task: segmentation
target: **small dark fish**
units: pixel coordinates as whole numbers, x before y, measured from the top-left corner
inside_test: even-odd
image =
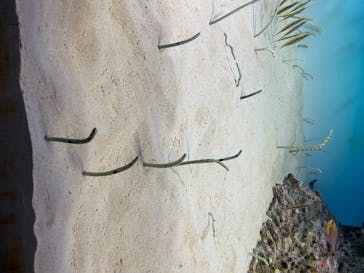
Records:
[[[334,117],[335,117],[343,112],[345,112],[348,108],[353,107],[351,106],[359,101],[359,100],[357,96],[354,96],[344,101],[335,111],[332,115]]]
[[[314,125],[315,123],[316,122],[312,119],[308,117],[304,118],[303,117],[303,121],[309,124]]]
[[[305,72],[301,74],[303,78],[307,79],[308,80],[312,80],[315,78],[313,76],[306,72]]]
[[[299,24],[292,28],[287,32],[285,33],[283,37],[284,37],[289,34],[291,34],[291,33],[299,28],[305,24],[306,24],[307,21],[304,21],[300,23]]]
[[[298,2],[299,1],[295,2],[286,6],[281,8],[282,9],[279,9],[277,13],[278,15],[292,8],[296,5],[300,3]]]
[[[283,37],[277,40],[274,41],[276,42],[288,39],[298,36],[300,34],[293,34],[295,35],[286,36],[288,37]]]
[[[283,17],[283,20],[285,20],[294,16],[301,13],[307,9],[306,7],[302,7],[302,8],[295,11],[293,11],[290,13],[281,17]]]
[[[310,32],[303,32],[303,33],[291,35],[289,36],[283,37],[275,41],[280,41],[296,37],[300,35],[306,34],[314,36],[314,34]]]
[[[280,2],[280,6],[281,6],[286,2],[289,0],[282,0],[281,4]]]
[[[305,73],[304,69],[300,66],[295,64],[291,66],[293,67],[291,68],[299,70],[301,73]]]
[[[303,21],[307,20],[304,18],[298,18],[300,19],[296,20],[282,28],[277,34],[276,32],[276,35],[282,32],[283,32],[288,29],[295,26]]]
[[[281,48],[291,45],[300,41],[311,35],[310,33],[306,33],[304,34],[298,35],[298,36],[288,41],[288,42],[281,46]]]
[[[310,189],[314,189],[314,186],[317,181],[317,179],[315,179],[309,182],[309,187]]]
[[[322,32],[322,28],[318,25],[311,22],[307,22],[309,23],[305,24],[304,28],[308,30],[309,30],[314,33],[319,34]]]
[[[294,8],[292,12],[293,12],[301,8],[306,6],[311,0],[309,0],[305,2],[298,5]]]

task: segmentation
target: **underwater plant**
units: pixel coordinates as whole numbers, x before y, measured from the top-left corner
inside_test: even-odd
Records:
[[[157,163],[151,163],[143,162],[143,167],[144,167],[165,168],[178,166],[196,164],[211,163],[216,163],[223,167],[225,170],[229,171],[228,167],[224,164],[221,162],[231,160],[236,158],[241,154],[242,150],[241,149],[238,153],[232,156],[218,159],[202,159],[198,160],[184,161],[186,154],[185,154],[179,159],[173,162],[169,163],[161,163],[163,164]]]
[[[143,162],[143,167],[163,168],[167,168],[177,166],[185,160],[186,154],[183,154],[180,158],[172,162],[168,163],[153,163]]]
[[[255,52],[262,51],[267,51],[271,53],[273,57],[275,57],[275,53],[273,49],[271,48],[265,47],[267,48],[257,48],[254,50]]]
[[[180,41],[168,44],[160,45],[158,45],[158,49],[162,49],[167,48],[178,46],[188,43],[194,40],[200,36],[200,32],[198,32],[198,33],[191,37],[187,39]]]
[[[215,24],[216,23],[228,17],[238,11],[242,9],[251,4],[253,4],[260,0],[252,0],[248,2],[247,2],[233,10],[222,16],[213,18],[210,20],[209,25]]]
[[[95,128],[94,127],[89,136],[83,139],[78,139],[68,138],[58,137],[44,136],[44,139],[48,142],[60,142],[72,144],[84,144],[90,142],[95,136],[97,132],[97,129]]]
[[[333,130],[331,129],[328,136],[326,137],[322,143],[318,145],[308,146],[295,147],[285,146],[277,146],[277,148],[286,148],[290,150],[288,151],[292,153],[294,152],[311,151],[318,151],[322,150],[323,147],[328,143],[331,138],[333,134]]]
[[[122,172],[130,168],[137,162],[138,158],[138,156],[135,158],[129,163],[123,166],[109,171],[99,172],[94,172],[84,171],[83,170],[82,175],[87,176],[105,176],[112,175],[117,173]]]
[[[250,93],[251,94],[241,96],[240,99],[241,100],[251,97],[262,92],[263,91],[261,88],[260,90]]]
[[[211,224],[212,230],[212,235],[215,239],[216,235],[215,224],[214,224],[216,220],[211,212],[208,212],[208,223],[204,230],[203,231],[202,235],[201,236],[201,240],[204,240],[206,237],[209,231],[209,228]]]
[[[231,54],[235,63],[238,74],[238,78],[235,77],[234,72],[233,74],[236,87],[239,87],[240,82],[241,78],[241,71],[237,60],[235,55],[233,47],[229,44],[227,40],[228,38],[226,33],[224,31],[225,42],[225,46],[229,48],[231,52]],[[230,69],[232,70],[231,66]]]

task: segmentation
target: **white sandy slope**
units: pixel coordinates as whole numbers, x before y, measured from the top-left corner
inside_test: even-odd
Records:
[[[294,49],[277,50],[275,59],[268,51],[253,52],[255,48],[272,46],[272,27],[257,39],[253,37],[253,5],[249,6],[215,25],[209,26],[213,5],[215,16],[221,15],[241,5],[242,1],[143,1],[105,0],[101,1],[71,0],[17,0],[17,6],[21,27],[21,84],[27,112],[33,148],[34,206],[36,221],[34,228],[38,244],[35,259],[35,270],[40,273],[73,272],[126,272],[130,273],[153,272],[246,272],[252,250],[259,236],[259,230],[272,196],[271,187],[289,172],[298,172],[302,157],[277,149],[277,145],[302,144],[302,110],[301,81],[298,72],[281,61],[296,57]],[[162,169],[143,168],[142,162],[170,162],[186,153],[189,160],[230,156],[237,153],[241,148],[243,152],[240,158],[227,162],[229,173],[217,164],[204,164]],[[99,131],[91,143],[83,145],[74,145],[44,142],[44,135],[86,137],[94,126]],[[82,176],[82,170],[103,171],[119,167],[131,161],[138,154],[140,158],[136,165],[123,173],[99,178]],[[258,29],[262,19],[266,21],[277,1],[260,1],[254,5]],[[185,39],[200,31],[202,36],[188,44],[158,51],[157,45]],[[238,74],[229,49],[225,46],[224,31],[228,36],[228,41],[233,47],[242,75],[240,86],[236,87],[233,76]],[[206,238],[201,238],[208,221],[209,211],[215,218],[216,238],[212,236],[211,226]],[[261,89],[263,93],[241,101],[239,97]]]

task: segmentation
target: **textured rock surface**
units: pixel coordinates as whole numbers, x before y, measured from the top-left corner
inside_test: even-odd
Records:
[[[364,272],[364,224],[361,228],[357,227],[343,226],[342,228],[344,236],[345,254],[343,261],[344,266],[341,272],[356,273],[360,273]]]
[[[261,238],[256,247],[252,253],[252,259],[250,266],[249,273],[289,272],[290,273],[303,272],[307,273],[311,272],[320,273],[356,273],[363,272],[363,232],[361,228],[351,229],[347,227],[342,227],[345,232],[343,237],[342,228],[338,228],[338,236],[334,243],[334,252],[330,251],[326,225],[333,217],[323,201],[319,193],[303,184],[291,175],[289,175],[282,184],[273,187],[273,199],[267,214],[269,218],[263,225],[261,232]]]
[[[299,72],[283,61],[297,57],[293,48],[277,49],[275,58],[267,51],[254,52],[255,48],[272,46],[274,24],[261,36],[253,38],[253,11],[251,5],[215,25],[209,26],[210,17],[222,15],[241,5],[243,1],[129,1],[113,0],[99,1],[77,0],[17,0],[21,34],[21,84],[29,123],[33,152],[34,197],[33,204],[36,215],[35,231],[37,242],[35,262],[36,272],[137,272],[245,272],[249,264],[249,253],[256,243],[271,196],[272,181],[281,181],[285,174],[303,165],[303,156],[276,149],[277,145],[302,145],[302,80]],[[168,169],[143,168],[142,162],[170,162],[187,153],[188,160],[231,156],[241,149],[243,153],[238,159],[227,162],[229,173],[216,164],[185,166]],[[86,137],[94,126],[99,131],[90,144],[76,145],[44,142],[44,135]],[[110,170],[124,165],[138,155],[139,159],[134,167],[122,173],[106,177],[84,177],[81,170],[98,171]],[[260,29],[276,5],[276,1],[260,1],[255,5],[256,27]],[[186,39],[201,31],[200,37],[192,42],[175,48],[160,50],[156,46]],[[208,212],[213,214],[216,234],[203,236],[209,217]],[[241,101],[239,97],[261,89],[262,93]],[[228,42],[234,48],[235,60],[225,42],[224,32],[228,37]],[[236,86],[238,75],[236,61],[240,67],[241,75],[240,86]]]

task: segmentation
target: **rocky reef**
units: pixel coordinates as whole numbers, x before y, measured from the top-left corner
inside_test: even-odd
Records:
[[[260,232],[261,238],[251,254],[252,258],[248,273],[286,273],[342,273],[346,272],[355,273],[364,272],[363,257],[363,248],[364,229],[349,229],[339,225],[325,204],[319,192],[297,180],[293,175],[289,174],[284,180],[283,184],[278,184],[273,187],[273,199],[267,213],[268,219],[263,225]]]
[[[364,222],[361,227],[342,226],[342,230],[344,235],[344,243],[346,251],[343,261],[343,264],[347,270],[342,272],[360,273],[364,273]]]

